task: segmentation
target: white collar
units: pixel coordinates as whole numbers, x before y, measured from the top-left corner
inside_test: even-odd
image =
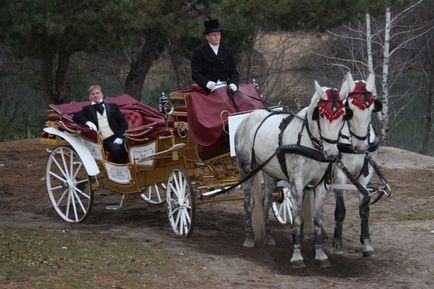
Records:
[[[97,104],[96,102],[92,101],[91,102],[92,106],[93,105]],[[98,103],[102,103],[104,106],[103,100],[99,101]]]
[[[220,44],[214,45],[210,43],[208,43],[216,55],[218,54],[218,51]]]

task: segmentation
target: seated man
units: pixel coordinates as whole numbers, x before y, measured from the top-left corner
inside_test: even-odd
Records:
[[[92,85],[89,89],[89,98],[91,101],[91,105],[84,106],[82,110],[74,114],[73,117],[74,122],[79,124],[88,126],[92,130],[99,130],[102,136],[104,148],[111,152],[112,158],[115,163],[126,163],[124,146],[122,146],[124,134],[128,127],[128,124],[124,116],[119,109],[118,105],[114,104],[104,103],[102,90],[99,85]]]

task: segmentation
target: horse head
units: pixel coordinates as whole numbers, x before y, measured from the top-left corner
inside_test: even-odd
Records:
[[[381,110],[381,102],[376,97],[375,76],[372,72],[368,77],[367,81],[354,81],[350,72],[349,71],[344,81],[349,91],[348,96],[345,102],[345,111],[346,109],[345,118],[348,123],[348,128],[353,149],[357,152],[364,152],[368,149],[369,141],[369,133],[373,112],[377,112]]]
[[[346,96],[336,89],[325,87],[321,87],[316,80],[315,83],[315,93],[309,105],[307,118],[309,122],[308,127],[311,133],[311,138],[316,148],[321,149],[326,159],[331,160],[337,157],[339,153],[337,146],[340,131],[343,127],[345,110],[343,100]],[[315,141],[318,137],[320,140]]]

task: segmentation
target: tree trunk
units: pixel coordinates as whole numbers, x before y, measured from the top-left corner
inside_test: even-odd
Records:
[[[48,57],[42,61],[42,69],[43,91],[43,97],[47,104],[55,104],[64,103],[68,101],[67,94],[67,75],[71,54],[60,54],[58,57],[55,77],[53,74],[54,66],[54,56]]]
[[[372,36],[371,29],[370,14],[368,13],[366,13],[366,38],[368,65],[368,75],[371,73],[375,74],[374,69],[373,63],[372,46]]]
[[[389,140],[389,130],[390,126],[389,119],[389,72],[390,48],[391,12],[390,7],[386,7],[385,35],[384,41],[383,60],[382,86],[383,100],[382,98],[383,109],[378,114],[379,119],[381,124],[381,140],[384,145],[388,144]]]
[[[181,50],[182,46],[179,39],[171,39],[169,45],[169,52],[173,68],[176,76],[177,84],[178,88],[186,88],[191,86],[192,82],[190,70],[186,66],[183,54]]]
[[[48,57],[42,61],[42,69],[43,91],[43,97],[47,104],[50,104],[55,103],[55,94],[53,80],[53,58],[49,57]]]
[[[430,72],[430,76],[428,86],[427,102],[426,105],[426,116],[424,132],[424,137],[422,143],[421,153],[429,155],[433,152],[429,150],[432,142],[433,136],[433,109],[434,87],[434,63],[431,62],[430,65],[431,67]],[[434,54],[432,58],[434,60]]]
[[[145,79],[147,74],[151,67],[153,62],[159,57],[159,51],[162,47],[161,43],[163,35],[156,29],[152,29],[147,32],[145,36],[145,40],[143,45],[140,50],[137,54],[135,60],[131,63],[130,70],[127,76],[125,83],[125,93],[126,93],[140,100],[142,95],[142,91]]]
[[[68,53],[60,53],[58,57],[58,62],[56,71],[56,75],[55,84],[56,82],[55,91],[56,92],[55,99],[56,103],[64,103],[69,101],[68,97],[67,96],[67,74],[69,67],[70,59],[71,55]]]

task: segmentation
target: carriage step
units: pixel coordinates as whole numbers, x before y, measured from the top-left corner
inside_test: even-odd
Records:
[[[120,210],[120,206],[118,205],[109,205],[105,206],[106,210],[115,211],[116,211]]]

